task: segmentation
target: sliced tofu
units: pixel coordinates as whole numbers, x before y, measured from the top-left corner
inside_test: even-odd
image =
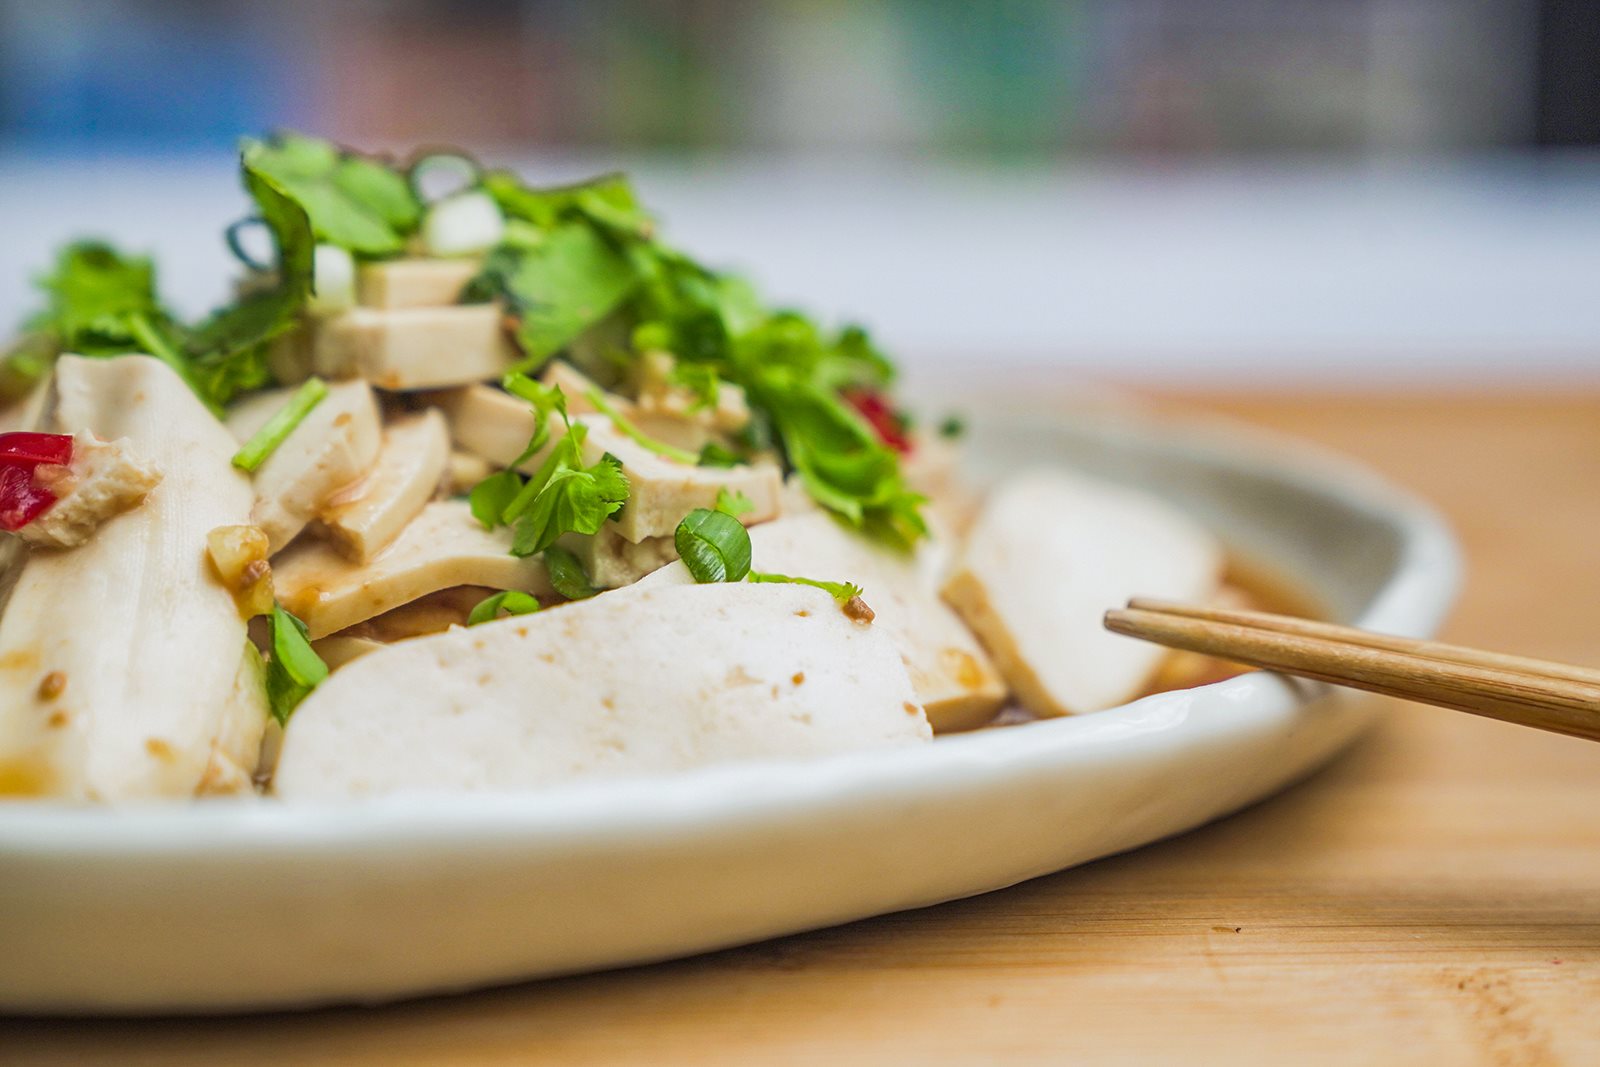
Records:
[[[777,464],[768,461],[728,468],[690,466],[661,457],[618,432],[606,415],[580,414],[572,418],[589,426],[584,453],[584,463],[596,463],[607,451],[619,458],[630,481],[630,498],[616,516],[614,531],[633,544],[652,537],[670,536],[685,515],[694,508],[714,508],[719,489],[745,493],[754,507],[740,519],[747,525],[768,521],[779,515],[783,481]],[[476,386],[437,395],[436,400],[449,421],[455,444],[500,466],[516,460],[533,433],[533,416],[525,403],[491,387]],[[541,452],[523,465],[523,471],[534,472],[548,452]]]
[[[466,384],[500,378],[518,358],[518,352],[505,328],[503,310],[493,303],[442,307],[387,309],[357,307],[321,321],[312,335],[310,361],[313,372],[331,378],[360,378],[386,390],[405,391]]]
[[[410,258],[363,263],[359,266],[356,278],[357,302],[363,306],[388,310],[455,306],[466,284],[481,270],[481,261],[475,258]]]
[[[46,487],[58,500],[17,532],[21,539],[31,544],[51,548],[72,548],[85,543],[102,523],[140,505],[162,478],[160,470],[135,453],[127,440],[103,441],[89,431],[75,433],[71,461],[68,465],[40,465],[33,474],[34,484]]]
[[[67,355],[56,367],[57,406],[45,429],[123,438],[164,475],[141,506],[106,522],[88,542],[68,552],[31,548],[21,560],[12,594],[0,622],[0,793],[110,802],[194,794],[198,789],[238,787],[227,766],[252,770],[268,712],[253,649],[247,649],[246,624],[207,560],[207,533],[215,527],[248,523],[253,500],[250,481],[229,462],[238,444],[167,365],[145,355],[92,360]]]
[[[1094,711],[1116,706],[1140,694],[1166,654],[1161,647],[1104,631],[1102,614],[1136,596],[1198,601],[1210,597],[1220,584],[1225,559],[1217,540],[1181,511],[1151,495],[1063,471],[1039,470],[1012,477],[997,488],[982,509],[944,587],[943,594],[983,641],[1001,672],[1026,707],[1037,715],[1051,716]]]
[[[520,559],[509,554],[511,535],[506,528],[488,532],[473,518],[465,501],[450,500],[430,502],[387,549],[366,564],[354,563],[325,542],[304,541],[288,549],[273,564],[274,585],[281,604],[306,623],[313,640],[327,636],[439,590],[466,585],[519,590],[543,597],[554,596],[542,562],[536,558]]]
[[[272,553],[283,548],[342,492],[367,475],[377,462],[381,443],[381,421],[372,390],[365,382],[354,381],[331,384],[327,396],[319,402],[255,472],[253,480],[257,498],[252,520],[267,533]],[[265,391],[242,402],[229,413],[228,426],[240,443],[246,441],[289,401],[293,389]]]
[[[855,583],[863,587],[862,599],[876,612],[873,625],[892,639],[908,671],[915,692],[936,733],[975,728],[995,717],[1007,695],[1007,688],[986,653],[951,608],[942,602],[930,572],[930,557],[939,550],[926,542],[917,555],[904,555],[878,545],[845,528],[826,514],[812,512],[751,528],[753,566],[758,570]],[[641,589],[695,581],[680,562],[642,579]]]
[[[630,585],[678,559],[673,536],[648,537],[637,543],[629,542],[607,524],[593,536],[568,534],[558,539],[558,545],[574,553],[593,586],[599,589],[614,589]]]
[[[509,791],[535,789],[565,781],[668,773],[732,760],[793,759],[925,741],[932,735],[895,648],[883,630],[848,620],[826,593],[805,587],[725,584],[657,589],[624,598],[604,596],[574,605],[401,643],[350,662],[302,702],[287,731],[272,789],[287,801],[355,797],[405,791]]]
[[[441,495],[448,496],[467,494],[480,482],[494,471],[494,466],[478,455],[457,449],[451,449],[445,480],[441,487]]]
[[[433,409],[394,421],[383,433],[383,442],[377,461],[367,477],[330,504],[321,513],[331,540],[351,559],[365,563],[389,545],[434,495],[446,473],[450,454],[449,430],[442,414]]]

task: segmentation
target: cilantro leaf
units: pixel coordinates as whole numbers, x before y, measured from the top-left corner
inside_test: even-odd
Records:
[[[542,608],[538,600],[528,593],[516,590],[507,590],[492,595],[481,601],[472,608],[468,616],[466,625],[470,627],[494,620],[503,609],[508,616],[537,613]]]
[[[715,510],[731,516],[737,518],[754,510],[754,503],[741,491],[730,492],[725,486],[718,489],[715,505]]]
[[[698,583],[739,582],[751,571],[751,541],[747,530],[735,517],[725,512],[700,508],[692,511],[681,521],[675,531],[674,544],[679,556]]]
[[[254,171],[270,180],[307,213],[315,238],[366,256],[394,255],[403,251],[405,238],[417,228],[422,208],[402,174],[373,159],[340,150],[330,142],[283,132],[268,141],[246,140],[244,152]]]
[[[310,646],[307,625],[275,603],[269,621],[271,659],[267,664],[266,685],[270,712],[280,724],[285,724],[299,703],[328,676],[330,670]]]
[[[580,451],[585,426],[576,424],[537,473],[524,488],[517,501],[529,497],[527,505],[518,509],[514,501],[515,515],[507,518],[514,523],[512,554],[525,557],[548,549],[562,533],[596,534],[605,520],[621,508],[629,493],[629,484],[618,459],[607,452],[594,466],[582,467]]]
[[[534,370],[616,309],[640,283],[633,264],[590,224],[574,221],[561,223],[547,231],[519,232],[490,252],[479,275],[468,286],[464,295],[469,300],[500,298],[517,321],[516,337],[525,357],[519,370]]]
[[[468,495],[470,512],[487,529],[492,529],[504,521],[502,517],[523,488],[523,478],[513,470],[504,470],[489,475],[472,488]]]

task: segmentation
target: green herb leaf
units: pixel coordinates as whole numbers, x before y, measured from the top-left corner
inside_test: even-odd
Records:
[[[266,685],[270,712],[280,724],[286,724],[293,711],[304,698],[328,676],[329,670],[311,647],[308,637],[308,629],[302,621],[275,604],[269,620],[271,657],[266,674]]]
[[[698,583],[740,581],[751,571],[751,544],[748,532],[736,518],[724,512],[700,508],[690,512],[675,529],[674,543],[680,557]]]
[[[507,392],[528,402],[535,417],[534,431],[524,451],[512,465],[517,466],[526,461],[543,448],[549,437],[551,415],[559,414],[564,423],[569,423],[565,393],[557,386],[547,386],[524,374],[513,372],[503,377],[502,386]]]
[[[823,581],[769,572],[753,572],[749,573],[749,581],[756,583],[779,583],[804,585],[821,589],[827,592],[842,604],[862,595],[862,588],[852,583]]]
[[[553,545],[544,551],[543,557],[551,583],[557,592],[569,600],[587,599],[596,595],[600,591],[591,584],[576,555],[560,546]]]
[[[504,521],[503,516],[523,488],[524,479],[513,470],[504,470],[489,475],[472,488],[468,496],[471,513],[486,529],[492,529]]]
[[[715,504],[715,510],[731,516],[737,518],[754,510],[754,503],[741,491],[735,491],[731,493],[726,487],[720,487],[718,492]]]
[[[327,384],[321,378],[311,377],[301,385],[282,408],[273,414],[233,457],[232,465],[253,474],[328,394]]]
[[[720,378],[715,369],[707,365],[682,362],[675,364],[668,377],[670,382],[680,385],[691,392],[694,398],[690,406],[689,411],[714,409],[717,405],[720,393]]]
[[[489,596],[474,606],[468,615],[467,626],[473,626],[494,620],[502,610],[509,616],[524,615],[538,612],[541,606],[536,598],[525,592],[514,590],[507,590]]]
[[[529,480],[518,500],[507,510],[515,513],[506,517],[514,523],[512,553],[521,557],[546,551],[563,533],[575,533],[590,535],[597,533],[605,520],[617,511],[627,499],[629,486],[618,458],[608,453],[592,466],[582,467],[579,451],[584,426],[577,424],[537,474]],[[529,498],[526,506],[520,506],[522,498]],[[561,446],[576,441],[570,449]]]
[[[638,429],[636,425],[606,400],[599,388],[590,388],[585,396],[593,407],[609,418],[617,430],[644,448],[665,458],[692,466],[699,463],[700,455],[665,443],[650,437]]]
[[[343,247],[358,255],[381,256],[398,254],[420,220],[421,208],[402,174],[378,161],[341,150],[329,142],[285,132],[267,141],[246,140],[245,154],[253,171],[271,180],[305,211],[316,238]]]
[[[308,215],[279,182],[258,168],[261,150],[247,145],[241,155],[242,180],[274,238],[276,256],[274,285],[255,290],[216,312],[190,332],[186,343],[200,394],[216,407],[226,403],[239,393],[269,384],[271,377],[265,362],[269,342],[298,325],[299,315],[312,290],[315,241]]]
[[[955,415],[949,415],[941,423],[938,431],[940,436],[947,439],[957,439],[965,435],[966,429],[965,421],[960,417]]]
[[[516,337],[525,357],[518,370],[532,371],[616,309],[640,283],[632,263],[592,226],[583,222],[565,222],[552,229],[502,243],[487,256],[483,270],[467,287],[465,299],[500,298],[518,322]]]
[[[744,461],[737,455],[715,441],[705,443],[698,457],[698,465],[705,467],[727,468],[739,465]]]

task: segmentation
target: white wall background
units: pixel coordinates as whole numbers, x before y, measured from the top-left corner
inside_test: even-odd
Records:
[[[979,366],[996,373],[1052,368],[1125,380],[1243,386],[1600,382],[1600,160],[1580,158],[1374,165],[1298,163],[1187,169],[960,170],[912,164],[729,159],[692,165],[643,160],[631,167],[674,241],[712,261],[745,268],[774,296],[833,318],[860,318],[908,367],[942,378]],[[181,308],[195,312],[222,298],[232,267],[219,235],[246,206],[228,161],[114,159],[65,163],[0,157],[0,324],[15,323],[34,302],[28,281],[68,236],[97,234],[158,255],[165,288]],[[537,177],[572,178],[619,162],[544,159],[523,167]]]

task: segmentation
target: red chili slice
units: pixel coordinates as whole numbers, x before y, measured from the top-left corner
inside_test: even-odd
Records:
[[[852,405],[872,427],[883,442],[902,454],[910,453],[913,444],[907,434],[904,420],[881,392],[867,389],[848,389],[843,392],[844,399]]]
[[[56,502],[57,496],[33,484],[33,467],[7,464],[0,466],[0,529],[15,532],[28,524]]]
[[[67,465],[72,460],[73,438],[69,435],[26,432],[0,433],[0,529],[14,532],[26,525],[57,501],[55,494],[34,484],[34,470],[42,464]]]
[[[74,441],[71,435],[30,432],[13,432],[0,434],[0,463],[11,465],[22,465],[33,466],[43,463],[65,465],[70,463]]]

